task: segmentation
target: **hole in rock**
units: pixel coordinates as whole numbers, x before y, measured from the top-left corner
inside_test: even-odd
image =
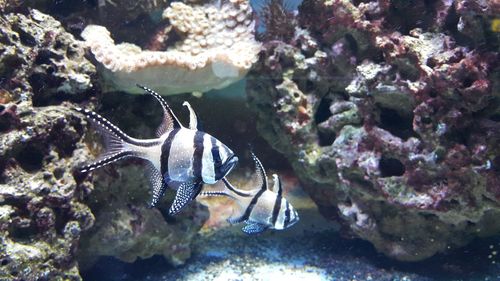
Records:
[[[473,79],[470,77],[466,77],[464,80],[463,78],[462,85],[464,88],[469,88],[474,83],[474,79]]]
[[[40,150],[32,145],[29,145],[18,153],[16,157],[16,159],[21,167],[22,168],[26,171],[29,172],[33,172],[41,169],[44,155]]]
[[[336,138],[336,134],[334,132],[330,132],[318,131],[318,142],[319,146],[324,147],[332,145]]]
[[[500,113],[496,114],[495,114],[489,117],[489,118],[491,121],[500,122]]]
[[[26,45],[32,47],[36,45],[37,43],[36,39],[30,34],[23,30],[19,29],[15,31],[17,31],[20,37],[20,40],[23,45]]]
[[[500,156],[496,156],[492,161],[492,165],[493,163],[492,168],[496,171],[500,171]]]
[[[29,241],[35,237],[38,233],[38,231],[36,227],[32,224],[28,225],[30,226],[24,227],[13,227],[9,228],[10,237],[16,242],[20,242],[22,243],[26,241]]]
[[[445,135],[447,139],[450,143],[455,143],[462,144],[467,146],[469,142],[469,137],[471,134],[471,129],[469,128],[463,128],[465,129],[455,130],[451,130],[447,133]]]
[[[329,119],[329,117],[333,115],[332,114],[329,109],[333,100],[331,98],[327,97],[323,97],[320,102],[318,107],[317,108],[315,113],[314,118],[316,124],[319,124]]]
[[[415,136],[416,134],[413,130],[413,114],[407,115],[403,115],[395,110],[387,108],[380,108],[380,122],[379,127],[388,131],[393,135],[405,140],[412,136]]]
[[[431,90],[429,93],[429,97],[434,98],[438,96],[438,92],[435,90]]]
[[[428,117],[424,117],[421,119],[422,123],[427,124],[428,124],[432,123],[432,119]]]
[[[410,57],[410,59],[406,62],[401,60],[399,65],[398,65],[397,69],[399,72],[401,79],[406,80],[408,80],[414,82],[418,80],[420,76],[419,70],[415,67],[413,66],[417,65],[417,62],[415,58]]]
[[[353,54],[357,54],[359,49],[358,44],[355,38],[350,34],[345,34],[344,38],[345,38],[349,45],[349,47],[350,49]]]
[[[430,22],[434,22],[436,8],[435,7],[437,1],[430,0],[420,1],[408,1],[405,0],[401,1],[391,1],[388,11],[390,15],[384,23],[387,28],[395,29],[404,35],[409,34],[410,30],[417,28],[421,28],[425,30],[430,24]]]
[[[383,177],[402,176],[405,172],[405,167],[402,162],[397,159],[393,158],[388,158],[382,157],[379,162],[379,167],[381,174],[382,178]]]

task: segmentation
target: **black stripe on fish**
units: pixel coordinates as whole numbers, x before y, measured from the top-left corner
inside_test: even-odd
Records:
[[[175,129],[170,132],[168,136],[164,142],[161,149],[161,158],[160,160],[161,172],[166,182],[170,179],[169,174],[169,169],[168,165],[170,154],[171,149],[173,141],[176,135],[180,130],[181,129]]]
[[[290,221],[290,210],[288,201],[286,202],[285,213],[285,217],[283,225],[284,230],[288,225]]]
[[[260,189],[255,195],[252,199],[250,203],[247,207],[242,217],[241,216],[242,220],[248,220],[253,209],[257,203],[262,194],[267,190],[263,189]]]
[[[83,167],[79,171],[83,173],[88,172],[114,162],[125,157],[129,156],[133,156],[133,153],[130,151],[123,151],[118,153],[117,153],[97,161],[97,162],[91,164]]]
[[[215,179],[219,179],[222,178],[220,166],[222,165],[222,161],[220,156],[219,147],[217,144],[217,140],[215,138],[211,137],[212,148],[211,148],[213,163],[214,169]]]
[[[273,226],[275,225],[277,220],[281,205],[282,199],[282,197],[280,193],[278,193],[278,195],[276,198],[275,203],[273,209],[271,222]]]
[[[194,138],[193,147],[194,145],[193,160],[193,174],[197,179],[201,179],[202,177],[202,161],[204,148],[203,143],[205,134],[199,131],[196,131]]]

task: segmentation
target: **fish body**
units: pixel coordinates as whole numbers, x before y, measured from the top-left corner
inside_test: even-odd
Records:
[[[164,115],[163,120],[157,131],[157,138],[149,139],[137,139],[129,136],[103,117],[96,113],[85,109],[75,108],[75,110],[83,114],[98,130],[105,137],[107,150],[97,161],[82,168],[81,172],[88,172],[127,157],[137,157],[147,160],[149,164],[149,177],[152,185],[153,195],[150,206],[155,207],[168,187],[177,188],[177,193],[168,213],[172,215],[176,214],[198,195],[204,183],[209,184],[215,183],[228,174],[237,163],[238,159],[228,147],[212,136],[199,129],[199,120],[189,103],[184,102],[190,113],[190,125],[188,129],[182,125],[163,98],[155,92],[143,86],[138,85],[158,100],[163,107]]]
[[[256,188],[251,190],[242,190],[235,187],[225,178],[222,179],[226,188],[222,190],[202,191],[200,195],[207,196],[226,196],[236,201],[236,209],[232,216],[228,219],[228,223],[235,224],[245,222],[246,225],[241,230],[248,234],[257,234],[262,232],[267,229],[271,229],[282,230],[290,227],[299,221],[299,217],[297,212],[291,204],[283,196],[283,191],[281,181],[278,175],[273,174],[274,185],[269,189],[266,173],[259,159],[252,153],[252,157],[255,163],[258,182]]]

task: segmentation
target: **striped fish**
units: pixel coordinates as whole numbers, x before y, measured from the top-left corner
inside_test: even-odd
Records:
[[[143,86],[137,85],[158,100],[162,106],[164,114],[162,123],[157,130],[157,138],[149,139],[137,139],[129,136],[103,117],[96,113],[85,109],[75,108],[75,110],[83,114],[98,130],[105,137],[107,150],[97,161],[82,168],[80,172],[88,172],[127,157],[136,157],[148,160],[153,196],[150,203],[151,208],[156,206],[168,187],[177,189],[175,198],[169,210],[170,215],[176,214],[192,200],[196,197],[201,190],[203,184],[214,184],[229,173],[239,160],[228,147],[212,136],[198,129],[200,123],[196,114],[188,102],[184,102],[190,113],[190,120],[189,129],[183,126],[162,97],[154,91]]]
[[[283,196],[283,190],[281,181],[278,175],[273,174],[274,186],[268,190],[268,183],[266,173],[259,159],[252,153],[252,157],[255,163],[258,180],[257,187],[252,190],[242,190],[235,187],[225,178],[222,179],[226,188],[222,190],[201,191],[201,196],[225,196],[237,201],[237,209],[233,215],[228,221],[231,225],[244,222],[247,224],[241,230],[248,234],[257,234],[262,232],[267,229],[271,229],[282,230],[292,226],[299,221],[299,217],[296,211],[293,207]]]

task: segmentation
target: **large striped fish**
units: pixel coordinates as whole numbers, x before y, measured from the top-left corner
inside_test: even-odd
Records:
[[[246,224],[241,230],[248,234],[257,234],[262,232],[267,229],[271,229],[282,230],[292,226],[300,220],[296,210],[293,207],[283,196],[282,184],[278,175],[273,174],[274,186],[269,190],[266,173],[259,159],[252,153],[252,157],[255,163],[255,167],[257,176],[257,187],[252,190],[242,190],[235,187],[225,178],[222,179],[226,188],[222,190],[205,190],[201,192],[201,196],[226,196],[236,201],[237,205],[236,209],[232,216],[228,220],[229,223],[234,224],[245,222]]]
[[[126,157],[138,157],[149,161],[150,179],[152,186],[153,196],[150,203],[151,207],[155,207],[168,187],[177,188],[176,196],[168,212],[172,215],[177,213],[199,194],[203,184],[214,184],[229,173],[239,160],[228,147],[215,138],[197,128],[199,121],[192,107],[186,102],[182,105],[187,106],[190,113],[190,121],[189,128],[184,127],[179,121],[166,102],[161,96],[152,90],[140,85],[136,85],[158,100],[162,106],[164,114],[162,123],[157,130],[157,138],[149,139],[137,139],[129,136],[103,117],[94,112],[76,107],[75,110],[83,114],[100,132],[106,140],[107,150],[97,161],[82,168],[81,172],[87,172],[104,166]]]

